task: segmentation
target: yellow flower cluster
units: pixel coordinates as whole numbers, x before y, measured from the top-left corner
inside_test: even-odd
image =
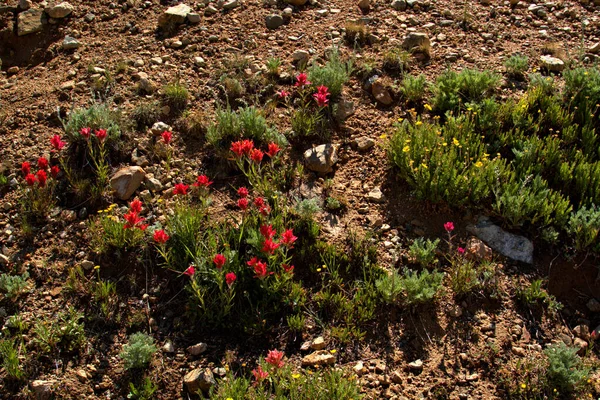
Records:
[[[109,213],[117,207],[117,204],[115,203],[110,204],[107,208],[103,210],[99,210],[98,213],[99,214],[105,213]]]

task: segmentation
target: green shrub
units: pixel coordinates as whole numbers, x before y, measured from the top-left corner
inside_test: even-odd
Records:
[[[600,211],[597,207],[593,206],[590,208],[582,207],[577,212],[571,213],[566,228],[566,232],[573,238],[576,250],[583,250],[596,243],[597,238],[600,231]]]
[[[138,387],[131,382],[129,384],[130,392],[127,397],[128,399],[139,400],[150,400],[154,399],[154,395],[158,388],[158,387],[149,377],[145,377],[142,383]]]
[[[548,359],[548,367],[546,373],[546,377],[550,387],[558,388],[559,393],[563,394],[567,394],[575,392],[585,384],[590,371],[588,367],[584,366],[582,360],[577,354],[578,349],[568,347],[562,342],[557,345],[549,346],[544,352]]]
[[[246,89],[243,85],[238,78],[229,76],[228,75],[224,75],[220,77],[220,82],[223,88],[223,90],[228,102],[230,102],[236,99],[240,98],[245,95]]]
[[[433,107],[439,114],[444,114],[448,111],[457,111],[467,103],[477,103],[493,95],[499,84],[501,77],[489,71],[479,71],[466,69],[458,73],[449,70],[440,75],[437,79],[433,87]]]
[[[277,57],[269,57],[265,63],[267,70],[269,74],[274,76],[278,76],[280,71],[279,70],[282,64],[281,58]]]
[[[163,89],[164,95],[163,100],[163,104],[169,107],[171,113],[177,115],[184,111],[188,105],[189,93],[186,87],[182,84],[177,81],[166,85]]]
[[[84,143],[85,139],[80,133],[80,129],[88,127],[94,131],[100,129],[105,129],[107,133],[106,143],[120,139],[122,132],[121,126],[122,122],[122,116],[120,111],[110,109],[107,104],[95,103],[88,108],[79,108],[75,109],[69,113],[67,121],[63,123],[64,129],[68,138],[71,143],[79,142]]]
[[[565,87],[563,93],[563,98],[569,109],[573,111],[575,115],[575,121],[582,126],[585,125],[594,125],[598,128],[600,128],[599,118],[600,114],[600,72],[596,66],[589,68],[581,68],[569,69],[563,72]]]
[[[306,319],[304,315],[302,314],[294,314],[292,315],[288,315],[286,318],[287,325],[290,330],[294,332],[298,332],[298,333],[303,331],[306,325]]]
[[[401,284],[403,288],[405,305],[414,306],[427,303],[432,302],[442,287],[442,282],[444,274],[436,271],[430,272],[428,270],[424,270],[417,272],[409,269],[405,269],[401,280]]]
[[[437,262],[436,255],[436,250],[440,240],[436,239],[433,241],[429,239],[417,238],[412,243],[409,248],[409,255],[413,261],[417,263],[424,267],[429,266]]]
[[[295,136],[305,138],[315,136],[320,132],[327,132],[323,137],[324,139],[328,137],[329,131],[321,129],[323,126],[323,117],[321,113],[305,108],[298,108],[293,113],[291,117],[291,126]]]
[[[154,339],[150,336],[142,332],[132,334],[129,338],[129,343],[123,346],[120,356],[123,360],[125,369],[137,369],[146,367],[150,361],[153,355],[157,350],[154,344]]]
[[[141,103],[132,111],[131,116],[132,120],[135,122],[137,130],[143,130],[147,128],[152,126],[155,122],[159,121],[160,115],[159,107],[158,103],[153,102],[151,103]]]
[[[29,275],[27,271],[21,275],[11,275],[4,273],[0,274],[0,292],[2,292],[6,298],[13,299],[18,297],[29,289],[29,285],[28,281]]]
[[[17,340],[3,339],[5,340],[0,340],[0,359],[2,362],[2,366],[9,378],[16,380],[22,380],[25,376],[25,372],[22,368],[20,364],[19,356],[20,350]]]
[[[85,343],[86,339],[84,327],[80,320],[83,319],[83,315],[72,308],[68,308],[65,312],[60,313],[54,317],[42,320],[35,324],[34,330],[35,336],[34,341],[42,351],[48,354],[55,354],[62,350],[70,353],[78,351],[83,344]]]
[[[555,313],[561,309],[562,309],[562,305],[555,298],[555,297],[547,293],[542,287],[543,282],[540,278],[532,282],[527,288],[523,288],[518,284],[516,294],[518,300],[523,304],[528,307],[538,306],[543,304],[547,307],[550,313]]]
[[[450,279],[450,285],[456,296],[460,297],[470,293],[480,286],[479,274],[474,262],[470,261],[463,257],[460,257],[452,261],[452,267],[449,275]]]
[[[379,294],[385,303],[389,304],[393,304],[397,302],[402,294],[403,290],[403,278],[395,269],[389,274],[384,274],[375,282],[375,286]]]
[[[424,98],[427,87],[427,82],[426,78],[423,74],[417,75],[419,76],[406,75],[403,77],[400,88],[402,95],[407,101],[413,104],[417,104],[421,103]]]
[[[508,58],[504,63],[505,68],[508,75],[516,79],[523,79],[529,67],[529,60],[527,56],[516,54]]]
[[[287,145],[287,141],[283,135],[278,132],[275,128],[269,125],[260,111],[254,107],[247,107],[234,111],[229,108],[216,111],[216,122],[210,125],[207,130],[206,137],[208,142],[219,149],[229,148],[231,142],[244,138],[251,139],[259,146],[264,145],[270,142],[274,142],[281,146]]]
[[[338,98],[342,91],[344,85],[350,78],[352,69],[352,65],[351,61],[345,62],[342,61],[338,51],[335,51],[331,53],[328,61],[322,66],[314,64],[308,69],[308,78],[314,85],[319,86],[323,85],[326,86],[331,94],[331,99],[335,99]]]
[[[485,144],[474,130],[473,120],[465,116],[447,118],[446,123],[442,125],[419,121],[413,124],[406,121],[398,125],[390,140],[387,151],[391,161],[398,168],[400,177],[413,187],[417,196],[435,202],[445,201],[452,205],[459,205],[471,202],[476,203],[486,198],[491,192],[492,185],[505,169],[504,162],[498,158],[489,160]]]
[[[384,54],[383,59],[383,68],[389,71],[401,73],[408,70],[410,61],[410,53],[402,49],[398,48],[394,48],[389,50]]]

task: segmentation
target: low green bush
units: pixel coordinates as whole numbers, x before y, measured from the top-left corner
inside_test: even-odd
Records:
[[[136,369],[145,368],[149,363],[153,355],[157,350],[152,337],[142,332],[131,334],[128,344],[124,345],[122,350],[119,355],[123,360],[125,369]]]
[[[568,347],[562,342],[557,345],[549,346],[544,352],[548,360],[548,367],[546,372],[546,376],[549,386],[558,389],[558,392],[564,395],[576,392],[585,385],[589,375],[590,369],[584,365],[582,359],[577,355],[578,349]]]
[[[330,55],[328,61],[322,66],[315,64],[308,68],[308,80],[318,87],[322,85],[328,87],[332,99],[338,98],[342,91],[344,85],[350,78],[352,70],[352,62],[343,62],[338,51],[333,51]]]
[[[410,245],[408,253],[411,259],[415,262],[419,264],[423,267],[429,266],[437,262],[436,255],[436,250],[440,240],[436,239],[432,241],[431,239],[418,238],[413,241],[414,242]]]

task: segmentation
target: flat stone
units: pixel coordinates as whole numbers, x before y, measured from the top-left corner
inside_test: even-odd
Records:
[[[188,14],[192,11],[190,7],[185,4],[179,4],[169,8],[159,17],[158,24],[161,27],[165,27],[182,24],[186,21]]]
[[[197,13],[188,13],[186,17],[189,22],[195,24],[200,22],[201,20],[201,16]]]
[[[314,350],[321,350],[325,348],[326,346],[326,344],[324,338],[321,336],[319,336],[312,341],[311,345],[311,349]]]
[[[71,14],[74,10],[74,6],[67,2],[63,2],[46,8],[46,13],[52,18],[57,19],[61,19],[66,17]]]
[[[43,26],[42,22],[43,10],[39,9],[29,9],[29,10],[19,13],[17,21],[17,32],[18,36],[22,36],[42,31]]]
[[[503,255],[514,260],[524,262],[529,264],[533,264],[533,243],[527,238],[507,232],[491,222],[488,218],[482,216],[476,224],[467,226],[467,230],[485,242],[489,246]]]
[[[184,383],[189,393],[195,394],[200,390],[203,392],[208,392],[212,386],[216,384],[212,371],[208,368],[200,369],[195,369],[187,373],[184,377]]]
[[[310,56],[308,52],[309,51],[301,50],[297,50],[292,53],[292,57],[293,61],[297,62],[306,61],[308,60]]]
[[[239,0],[229,0],[223,4],[223,9],[226,10],[231,10],[240,6],[240,4]]]
[[[407,4],[406,0],[393,0],[390,5],[391,5],[392,8],[397,11],[405,11],[407,8]]]
[[[347,119],[355,113],[355,106],[353,101],[342,98],[334,105],[335,115],[336,121],[341,122],[345,121]]]
[[[593,54],[600,54],[600,42],[599,42],[597,43],[596,43],[589,48],[588,51]]]
[[[385,201],[385,197],[381,191],[380,187],[376,187],[370,191],[367,196],[367,198],[370,202],[377,203],[382,203]]]
[[[309,149],[304,152],[304,159],[309,169],[316,172],[323,173],[328,173],[332,171],[335,164],[338,160],[337,151],[333,144],[323,144],[310,149]]]
[[[423,369],[423,364],[422,360],[418,359],[408,364],[409,368],[414,371],[422,371]]]
[[[375,140],[365,136],[363,136],[356,139],[355,138],[355,142],[356,148],[360,151],[366,151],[370,149],[375,146]]]
[[[561,59],[547,55],[544,55],[540,56],[540,61],[542,65],[542,67],[550,72],[554,72],[556,73],[560,72],[565,69],[565,65],[564,63]]]
[[[165,353],[170,354],[175,353],[175,349],[174,346],[171,341],[167,341],[163,346],[163,350]]]
[[[34,395],[36,400],[49,400],[52,395],[52,386],[54,385],[54,381],[40,380],[35,380],[30,383],[31,389]]]
[[[365,374],[368,370],[367,369],[362,361],[358,361],[354,366],[353,369],[355,373],[359,376],[361,376]]]
[[[110,182],[111,187],[115,190],[117,197],[122,200],[128,200],[139,187],[145,176],[144,170],[138,166],[130,166],[121,169],[118,171],[111,177]]]
[[[387,106],[391,105],[393,103],[393,99],[389,91],[386,87],[382,82],[381,79],[377,79],[373,84],[372,82],[371,91],[376,101],[382,105]]]
[[[200,354],[204,353],[207,349],[207,344],[202,342],[188,347],[187,349],[188,353],[194,356],[200,355]]]
[[[312,353],[302,358],[302,367],[313,367],[319,365],[319,366],[328,365],[334,365],[336,361],[335,356],[329,352],[325,350],[320,350]]]
[[[425,55],[428,59],[431,53],[431,43],[429,38],[426,33],[414,32],[409,32],[405,37],[403,41],[402,47],[407,50],[413,53],[419,53]]]

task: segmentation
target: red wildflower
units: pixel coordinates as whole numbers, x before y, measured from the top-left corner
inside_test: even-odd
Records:
[[[224,255],[220,254],[216,254],[213,259],[213,263],[214,263],[217,269],[220,269],[224,266],[226,262],[226,258]]]
[[[242,143],[241,141],[231,142],[231,146],[230,150],[235,154],[236,158],[240,158],[243,155],[244,151],[242,147]]]
[[[171,142],[172,138],[172,132],[168,131],[165,131],[161,133],[161,137],[163,141],[165,144],[169,144]]]
[[[143,227],[142,223],[144,220],[144,218],[140,217],[138,213],[133,211],[130,211],[124,215],[124,219],[126,220],[126,224],[124,225],[124,229],[132,228],[138,226],[140,229],[145,230],[141,228]]]
[[[322,85],[318,87],[317,88],[317,93],[329,96],[330,94],[327,87],[323,85]]]
[[[259,383],[266,379],[269,375],[268,372],[264,371],[261,366],[258,366],[256,369],[252,370],[252,373],[257,383]]]
[[[193,185],[193,186],[198,187],[203,187],[207,188],[209,186],[214,182],[212,181],[210,181],[208,177],[205,175],[199,175],[197,178],[196,184],[195,182]]]
[[[254,144],[252,140],[246,139],[241,142],[242,151],[247,155],[250,155],[252,151],[254,148]]]
[[[247,266],[248,265],[252,267],[255,267],[257,264],[258,263],[260,262],[257,257],[253,257],[250,261],[247,262]]]
[[[186,195],[188,191],[189,187],[189,185],[186,185],[182,183],[178,183],[177,185],[176,183],[173,193],[175,195]]]
[[[268,150],[266,154],[270,157],[272,158],[282,149],[275,143],[269,143],[268,146]]]
[[[191,277],[195,274],[195,269],[193,265],[190,265],[183,273],[183,274],[188,276]]]
[[[290,93],[283,89],[282,90],[277,92],[278,98],[284,100],[288,97],[289,97]]]
[[[293,247],[293,243],[298,239],[293,233],[292,229],[287,229],[282,235],[281,240],[281,244],[291,249]]]
[[[87,127],[83,128],[81,128],[80,131],[81,136],[83,136],[86,140],[89,139],[89,138],[91,134],[91,128]]]
[[[248,207],[249,203],[247,198],[242,198],[237,201],[237,206],[242,210],[246,210]]]
[[[21,166],[21,170],[24,175],[26,175],[30,174],[31,168],[31,166],[29,162],[25,161],[26,162],[23,162]]]
[[[264,207],[266,203],[262,197],[258,197],[254,199],[254,205],[258,208]]]
[[[290,274],[293,273],[294,267],[293,265],[283,264],[282,263],[282,268],[283,268],[285,272],[290,273]]]
[[[36,176],[33,174],[29,173],[25,176],[25,180],[28,186],[32,186],[34,185],[36,181]]]
[[[169,239],[170,238],[168,234],[163,230],[156,230],[154,233],[153,238],[156,243],[162,244],[166,243]]]
[[[57,178],[60,172],[60,168],[59,167],[55,165],[56,166],[52,166],[50,172],[52,177],[55,179]]]
[[[51,142],[51,146],[56,150],[60,150],[64,147],[66,143],[62,141],[59,135],[53,135],[50,142]]]
[[[274,240],[270,239],[266,239],[263,244],[262,251],[269,254],[273,254],[274,252],[280,245],[272,241]]]
[[[272,274],[268,272],[266,263],[264,263],[260,261],[259,261],[253,266],[256,278],[263,279],[269,275]]]
[[[260,149],[253,149],[250,155],[250,157],[254,162],[259,163],[262,161],[264,154]]]
[[[243,198],[247,197],[249,193],[248,189],[244,187],[240,187],[237,191],[238,197],[239,195],[242,199]]]
[[[260,228],[260,232],[262,236],[266,239],[271,239],[275,236],[276,232],[273,228],[272,225],[262,225]]]
[[[37,163],[39,169],[43,169],[44,170],[48,168],[49,164],[48,160],[45,157],[41,156],[43,157],[39,157]]]
[[[465,253],[465,249],[461,247],[460,248],[459,246],[457,250],[460,255],[463,255]]]
[[[308,78],[306,73],[301,73],[296,77],[297,81],[294,86],[298,87],[302,87],[306,85],[310,85],[312,83],[308,81]]]
[[[328,98],[329,94],[329,93],[324,94],[320,93],[315,93],[313,96],[316,101],[318,105],[318,106],[323,107],[327,105],[329,100]]]
[[[130,204],[130,211],[134,213],[140,213],[142,210],[142,203],[140,200],[136,198]]]
[[[284,353],[277,350],[270,350],[268,353],[267,357],[265,359],[266,362],[272,365],[277,368],[279,368],[283,367],[284,363],[283,361]]]
[[[47,179],[47,174],[45,170],[39,170],[38,172],[37,170],[36,176],[40,187],[44,187],[46,183]]]
[[[236,281],[237,277],[235,273],[231,272],[230,272],[225,275],[225,279],[228,286],[231,287],[232,284]]]
[[[446,222],[444,225],[444,229],[449,233],[453,231],[454,230],[454,226],[453,222]]]
[[[96,136],[99,141],[102,142],[106,139],[107,135],[107,131],[103,129],[98,129],[100,130],[96,130],[95,133]]]

